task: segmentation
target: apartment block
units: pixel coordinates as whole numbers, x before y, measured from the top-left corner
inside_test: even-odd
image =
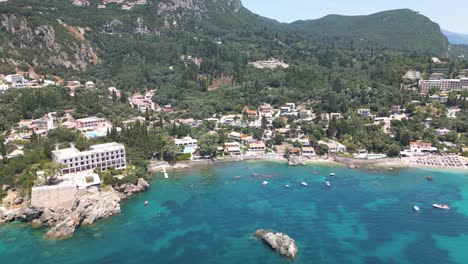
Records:
[[[114,143],[109,143],[94,145],[90,147],[90,150],[86,151],[80,151],[74,147],[52,151],[52,161],[64,164],[66,167],[62,169],[62,173],[74,173],[86,170],[90,170],[98,168],[105,170],[112,168],[119,169],[126,169],[126,154],[124,144]]]

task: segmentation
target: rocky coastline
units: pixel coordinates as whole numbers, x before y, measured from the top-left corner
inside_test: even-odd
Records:
[[[136,184],[131,184],[127,183],[119,186],[115,186],[109,190],[103,191],[95,187],[79,191],[74,199],[72,209],[56,208],[39,208],[30,206],[28,201],[24,201],[23,204],[17,205],[17,208],[9,209],[4,209],[0,208],[0,224],[16,221],[30,223],[34,227],[51,227],[46,234],[46,238],[55,239],[62,239],[71,237],[78,228],[83,225],[90,225],[101,219],[103,219],[121,213],[120,202],[137,193],[149,190],[149,185],[144,179],[140,178]]]

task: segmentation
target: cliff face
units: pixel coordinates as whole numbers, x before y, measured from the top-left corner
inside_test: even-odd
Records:
[[[33,67],[41,66],[46,67],[56,67],[60,66],[76,70],[84,70],[91,64],[95,63],[96,56],[90,44],[85,40],[76,39],[65,26],[59,23],[38,23],[35,21],[31,21],[26,17],[20,15],[8,14],[2,14],[0,17],[0,38],[2,42],[0,49],[4,61],[16,65],[23,61]]]

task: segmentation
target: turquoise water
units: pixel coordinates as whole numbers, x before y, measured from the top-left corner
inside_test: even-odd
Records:
[[[310,166],[292,168],[280,163],[260,162],[219,164],[213,167],[196,168],[186,172],[169,172],[171,179],[164,181],[160,175],[154,180],[150,191],[136,196],[122,205],[122,215],[101,221],[95,225],[81,228],[72,239],[61,241],[51,241],[44,239],[45,229],[33,229],[27,225],[17,223],[0,226],[0,263],[244,263],[291,263],[286,259],[281,257],[252,236],[257,228],[272,229],[286,233],[296,240],[300,250],[295,263],[465,263],[468,256],[468,173],[409,169],[392,172],[370,172],[366,170],[352,170],[342,167],[330,167]],[[446,211],[431,209],[431,203],[449,203],[453,210]],[[412,210],[413,205],[419,205],[422,211],[417,213]],[[323,184],[328,179],[332,185],[329,189]],[[434,177],[434,182],[425,181],[426,176]],[[299,186],[303,180],[308,182],[308,187]],[[337,172],[335,177],[326,177],[331,172]],[[269,184],[262,187],[262,180],[267,180]],[[146,199],[151,203],[147,206],[142,205]],[[285,188],[284,184],[290,184],[291,188]]]

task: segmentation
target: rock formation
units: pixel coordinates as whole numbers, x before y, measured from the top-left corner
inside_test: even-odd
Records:
[[[50,219],[44,218],[48,223],[55,222],[52,228],[46,233],[47,237],[55,239],[60,238],[65,238],[71,236],[79,226],[93,223],[98,220],[104,218],[121,213],[119,201],[120,203],[120,196],[113,192],[106,192],[104,193],[86,193],[78,196],[75,201],[73,207],[70,212],[66,212],[65,214],[49,214],[52,218]],[[59,217],[59,219],[55,219],[54,217]]]
[[[147,191],[149,187],[149,184],[142,178],[140,178],[137,183],[136,185],[128,183],[123,184],[113,188],[118,192],[119,192],[122,199],[125,199],[134,194],[141,192]]]
[[[71,209],[57,208],[59,209],[46,208],[26,207],[4,210],[0,209],[0,224],[13,221],[30,222],[33,227],[47,226],[52,228],[46,234],[47,238],[56,239],[66,238],[72,236],[76,229],[83,225],[94,224],[97,220],[109,217],[121,213],[120,200],[127,198],[136,193],[148,190],[149,184],[143,179],[139,179],[137,184],[125,184],[115,187],[113,191],[102,192],[97,188],[90,188],[86,191],[79,192],[75,198]]]
[[[287,235],[282,233],[275,233],[271,231],[267,231],[262,229],[258,229],[255,234],[278,253],[291,259],[293,259],[296,257],[298,250],[294,240]]]
[[[301,165],[302,166],[306,165],[306,164],[303,158],[302,157],[292,156],[290,157],[289,158],[289,166],[297,166]]]

